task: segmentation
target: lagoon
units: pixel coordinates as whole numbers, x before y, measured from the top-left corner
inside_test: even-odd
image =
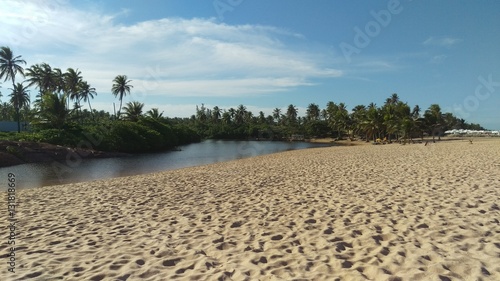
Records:
[[[4,168],[0,168],[0,178],[5,180],[0,181],[0,190],[5,191],[7,187],[7,177],[8,173],[16,174],[17,188],[22,189],[95,180],[142,174],[202,165],[268,154],[285,151],[327,146],[327,144],[300,142],[254,141],[237,141],[207,140],[202,142],[181,146],[179,151],[171,151],[159,153],[139,154],[119,158],[91,159],[84,160],[71,167],[63,163],[54,162],[48,163],[27,164]]]

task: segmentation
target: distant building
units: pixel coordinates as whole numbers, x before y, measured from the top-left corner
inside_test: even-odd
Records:
[[[498,131],[477,130],[475,130],[455,129],[451,130],[445,131],[445,134],[461,135],[461,136],[465,135],[486,136],[499,136],[500,134],[500,132]]]
[[[17,122],[11,121],[0,121],[0,132],[17,132],[18,130],[18,126]],[[25,122],[21,122],[21,131],[28,131],[29,129],[29,123]]]

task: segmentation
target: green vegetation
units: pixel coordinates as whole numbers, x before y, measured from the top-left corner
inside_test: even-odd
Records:
[[[45,142],[64,146],[92,148],[97,150],[135,153],[157,151],[169,149],[179,145],[200,141],[201,137],[189,126],[183,123],[173,122],[166,118],[156,109],[151,109],[145,116],[142,111],[144,104],[137,102],[128,102],[124,108],[125,114],[121,114],[123,97],[130,93],[132,86],[126,75],[119,75],[114,79],[111,91],[120,101],[120,105],[117,116],[106,112],[92,109],[91,101],[98,93],[87,81],[83,80],[82,73],[77,69],[69,68],[64,72],[58,68],[52,68],[48,63],[36,64],[24,70],[21,65],[27,63],[19,56],[15,56],[9,47],[0,47],[0,79],[11,81],[13,86],[9,102],[0,102],[0,121],[18,121],[18,133],[0,133],[0,139],[7,140]],[[30,101],[28,87],[39,89],[35,101]],[[21,131],[21,121],[31,124],[29,132]],[[27,78],[21,83],[14,83],[17,74]],[[89,110],[83,107],[87,102]]]
[[[337,139],[352,138],[363,139],[367,141],[385,138],[389,141],[428,136],[439,137],[447,130],[454,129],[468,129],[479,130],[484,128],[477,124],[468,124],[462,119],[458,119],[450,113],[442,113],[439,105],[433,103],[422,116],[420,107],[416,105],[412,110],[407,103],[400,101],[398,94],[392,94],[382,106],[378,107],[373,103],[367,105],[357,105],[349,112],[345,104],[341,103],[328,102],[325,109],[321,109],[317,104],[312,103],[308,106],[304,117],[299,116],[297,109],[293,104],[288,106],[285,114],[281,114],[281,109],[276,108],[271,115],[265,116],[262,111],[256,117],[242,105],[227,110],[223,110],[216,106],[211,110],[202,105],[196,109],[196,114],[192,116],[188,123],[192,124],[198,133],[205,138],[230,139],[261,139],[272,138],[276,140],[287,139],[294,135],[302,135],[307,138],[326,137],[332,137]]]
[[[227,139],[262,139],[285,140],[296,134],[310,139],[314,137],[359,138],[368,141],[386,137],[388,141],[394,140],[409,139],[426,135],[440,137],[443,132],[450,129],[483,129],[480,125],[467,123],[449,113],[442,113],[439,105],[433,104],[422,114],[419,105],[412,108],[395,94],[389,97],[381,107],[372,103],[368,105],[356,105],[350,112],[344,103],[328,102],[323,110],[314,102],[308,106],[304,117],[300,116],[297,107],[290,104],[283,113],[280,108],[274,109],[271,115],[266,115],[261,111],[256,117],[243,104],[235,108],[223,109],[216,106],[211,109],[207,108],[202,104],[190,118],[167,118],[156,108],[143,112],[144,104],[136,101],[129,102],[122,108],[123,97],[131,93],[133,87],[126,75],[118,75],[113,80],[111,92],[121,102],[117,114],[92,109],[91,101],[97,94],[96,89],[83,79],[82,74],[78,69],[68,68],[65,72],[46,63],[33,65],[25,70],[22,65],[27,63],[19,56],[15,56],[9,47],[0,47],[0,80],[13,82],[9,102],[0,102],[0,121],[18,121],[18,133],[0,133],[0,140],[15,140],[43,142],[74,147],[83,147],[106,151],[133,152],[147,152],[165,150],[180,145],[199,141],[204,138]],[[29,98],[29,87],[37,88],[38,92],[33,103]],[[21,122],[30,124],[30,132],[21,132]],[[17,75],[27,78],[24,82],[16,83]]]

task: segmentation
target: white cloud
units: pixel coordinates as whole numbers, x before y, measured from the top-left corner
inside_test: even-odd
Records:
[[[119,23],[120,17],[127,17],[127,10],[113,15],[105,14],[97,10],[77,10],[62,0],[55,1],[16,1],[4,0],[0,12],[0,26],[6,29],[3,45],[11,46],[17,54],[22,54],[29,64],[45,62],[62,69],[71,67],[80,69],[85,79],[100,92],[109,92],[114,76],[125,73],[133,81],[134,91],[144,91],[149,94],[171,96],[245,96],[278,92],[299,86],[313,85],[312,81],[317,78],[330,78],[342,76],[342,72],[325,63],[325,58],[311,52],[295,50],[292,42],[304,39],[298,34],[270,26],[250,25],[231,26],[211,19],[196,19],[167,18],[128,24]]]
[[[461,42],[463,40],[459,39],[450,37],[429,37],[429,38],[425,40],[422,44],[424,45],[428,45],[446,47],[450,47]]]

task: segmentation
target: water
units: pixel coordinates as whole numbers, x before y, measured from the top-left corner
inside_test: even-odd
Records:
[[[180,147],[182,151],[172,151],[160,153],[132,155],[128,157],[84,160],[72,167],[63,162],[27,164],[4,168],[0,168],[0,190],[4,191],[7,187],[7,174],[13,172],[16,176],[17,188],[34,188],[44,186],[87,181],[148,173],[201,165],[285,151],[325,146],[325,144],[317,144],[301,142],[237,141],[208,140],[201,142]]]

